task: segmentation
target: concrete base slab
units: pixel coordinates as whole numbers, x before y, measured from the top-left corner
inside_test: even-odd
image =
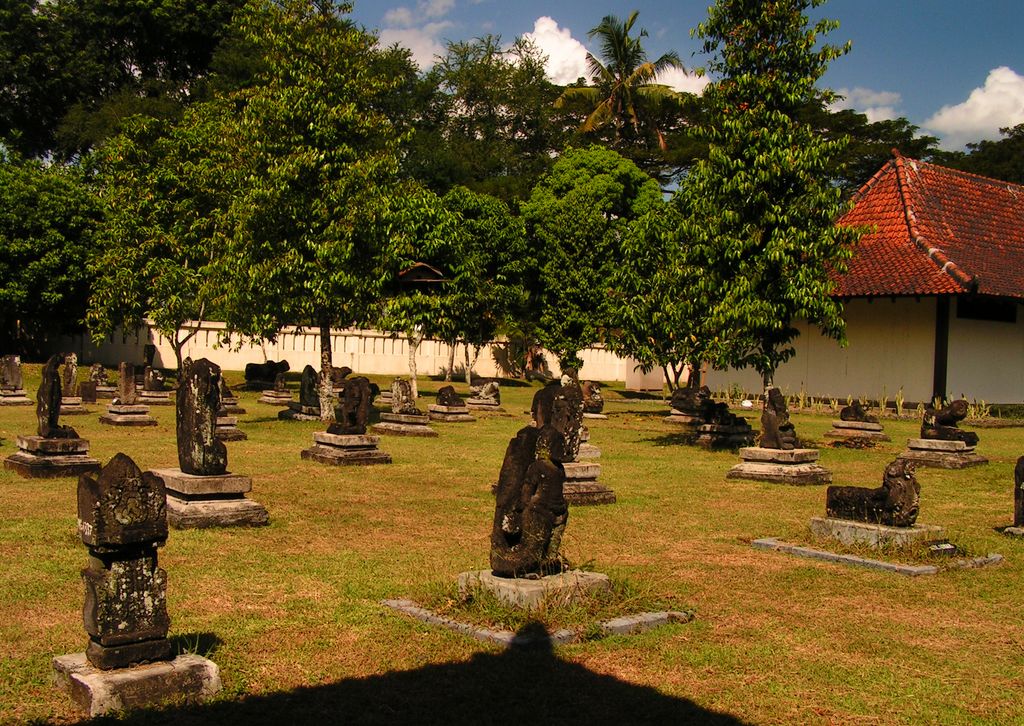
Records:
[[[484,411],[503,412],[505,411],[498,402],[492,401],[488,399],[473,399],[471,398],[466,400],[466,407],[472,410]]]
[[[606,420],[608,419],[608,415],[601,413],[594,413],[584,412],[583,417],[587,419]]]
[[[92,411],[86,408],[79,402],[78,404],[70,405],[66,405],[62,403],[60,410],[60,416],[73,416],[90,414]]]
[[[797,448],[788,450],[782,449],[774,449],[759,447],[745,447],[739,450],[740,457],[745,461],[758,462],[767,462],[783,464],[806,463],[817,461],[819,457],[818,449]]]
[[[247,440],[247,434],[236,426],[234,427],[220,427],[218,426],[215,432],[215,437],[222,441],[232,441]]]
[[[264,526],[269,524],[269,515],[265,507],[257,502],[240,496],[236,497],[216,499],[184,499],[168,491],[167,496],[167,517],[169,525],[178,529],[248,526]]]
[[[16,440],[17,445],[20,450],[39,455],[60,454],[86,454],[89,450],[89,441],[81,438],[46,438],[34,435],[26,436],[19,435]]]
[[[727,479],[741,479],[797,485],[807,485],[826,484],[832,482],[832,473],[820,465],[813,463],[803,463],[785,464],[751,461],[745,461],[732,467],[726,474]]]
[[[459,592],[465,594],[475,589],[487,590],[504,603],[529,610],[536,609],[547,597],[564,604],[570,604],[577,601],[584,593],[611,590],[611,582],[607,575],[597,573],[574,570],[535,579],[498,577],[489,570],[462,572],[457,579]]]
[[[825,438],[841,440],[848,440],[857,439],[871,442],[880,441],[891,441],[890,437],[882,431],[875,431],[847,428],[834,428],[824,433]]]
[[[241,495],[252,490],[252,478],[247,476],[228,473],[220,475],[196,475],[184,473],[179,469],[157,469],[150,472],[162,480],[169,495],[173,493],[189,497],[234,495]]]
[[[176,402],[173,397],[173,392],[167,391],[139,391],[138,394],[140,403],[147,405],[175,405]]]
[[[257,400],[259,402],[271,405],[286,406],[293,402],[292,393],[283,393],[270,390],[268,391],[264,391]]]
[[[365,465],[388,464],[392,463],[391,455],[377,449],[348,449],[318,445],[301,451],[301,458],[318,462],[322,464],[343,466],[348,465]]]
[[[110,712],[153,705],[165,700],[183,698],[190,702],[202,701],[216,694],[222,686],[218,667],[212,661],[194,654],[183,654],[173,660],[122,669],[100,670],[89,664],[84,653],[76,653],[53,658],[54,680],[56,685],[67,691],[76,705],[90,716],[97,716]]]
[[[143,414],[121,414],[113,413],[109,412],[100,416],[99,422],[107,425],[116,426],[156,426],[159,422],[147,413]]]
[[[430,412],[429,417],[430,421],[450,423],[465,422],[472,422],[477,419],[469,413],[467,408],[465,413]]]
[[[772,550],[807,558],[842,564],[851,565],[892,572],[912,577],[937,574],[940,568],[930,565],[908,565],[859,557],[854,555],[838,554],[817,549],[789,544],[773,538],[765,538],[752,541],[753,548]]]
[[[389,413],[381,413],[380,416],[381,421],[391,423],[396,423],[414,425],[428,425],[430,421],[429,414],[411,414]]]
[[[320,421],[321,419],[319,412],[315,414],[305,413],[299,410],[293,409],[293,404],[289,404],[289,408],[281,411],[278,414],[278,420],[285,420],[308,421]]]
[[[865,544],[874,548],[889,546],[902,547],[946,539],[946,530],[943,526],[916,524],[910,527],[900,527],[823,517],[815,517],[810,520],[810,531],[817,536],[833,539],[848,545]]]
[[[116,398],[117,390],[115,386],[97,386],[96,393],[98,399],[112,399]]]
[[[24,478],[44,478],[77,477],[81,474],[99,470],[101,465],[98,460],[83,454],[60,454],[38,455],[20,450],[4,459],[4,468],[11,470]]]
[[[908,448],[914,450],[935,451],[951,453],[966,453],[973,452],[976,447],[965,442],[936,439],[913,438],[908,440]]]
[[[577,459],[596,459],[601,457],[601,450],[597,447],[588,443],[581,443],[577,455]]]
[[[410,424],[386,422],[383,422],[372,425],[371,429],[376,433],[386,435],[416,436],[425,437],[437,437],[438,433],[427,425],[423,424]]]
[[[925,467],[949,469],[962,469],[987,464],[989,459],[971,452],[951,453],[940,451],[928,450],[906,449],[897,458],[913,462],[920,467]]]
[[[1020,538],[1024,538],[1024,526],[1010,526],[1001,531],[1008,536]]]
[[[247,410],[236,404],[234,405],[222,405],[220,411],[226,414],[234,416],[241,415],[245,414]]]
[[[34,402],[29,399],[24,390],[12,391],[0,391],[0,406],[18,406],[33,405]]]
[[[615,504],[617,500],[614,491],[605,486],[594,481],[572,482],[567,481],[563,487],[563,496],[566,502],[572,506]]]

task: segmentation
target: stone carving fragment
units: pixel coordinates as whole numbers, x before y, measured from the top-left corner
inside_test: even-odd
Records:
[[[196,361],[186,358],[183,364],[182,381],[177,393],[177,437],[179,465],[182,473],[207,476],[224,474],[227,470],[227,451],[224,443],[215,437],[217,413],[220,407],[219,383],[221,375],[219,367],[205,358]]]
[[[854,400],[850,405],[843,407],[840,411],[840,420],[845,421],[868,423],[879,423],[878,417],[868,414],[859,400]]]
[[[374,395],[369,380],[361,375],[347,380],[341,396],[340,404],[336,410],[337,420],[328,427],[327,432],[331,434],[344,435],[361,435],[366,433],[367,425]]]
[[[962,430],[958,427],[958,423],[966,418],[969,408],[968,402],[962,398],[953,401],[946,406],[936,409],[930,405],[926,408],[921,427],[921,438],[934,440],[961,441],[970,446],[976,446],[978,442],[978,436],[975,432]]]
[[[778,388],[771,388],[768,393],[761,418],[761,425],[762,429],[760,443],[761,448],[788,450],[796,448],[797,440],[794,426],[790,421],[785,398]]]
[[[886,466],[881,487],[874,489],[865,487],[831,486],[827,489],[826,511],[827,517],[900,527],[910,527],[915,523],[919,512],[920,488],[915,476],[913,463],[903,459],[898,459]]]
[[[37,397],[38,436],[48,439],[69,439],[78,438],[78,434],[72,427],[59,425],[59,418],[62,395],[61,376],[59,368],[63,361],[63,357],[58,354],[50,357],[43,368],[40,386]]]

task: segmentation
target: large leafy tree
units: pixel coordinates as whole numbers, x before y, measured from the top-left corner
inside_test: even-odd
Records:
[[[845,331],[841,302],[831,298],[830,270],[842,270],[851,253],[858,231],[833,224],[842,208],[841,191],[829,180],[828,167],[844,148],[843,139],[824,139],[800,119],[800,111],[820,93],[814,86],[830,62],[849,50],[818,41],[839,24],[823,19],[811,26],[805,12],[824,0],[719,0],[695,31],[710,57],[708,69],[718,79],[705,89],[707,123],[701,130],[709,145],[709,158],[694,165],[680,193],[688,264],[701,271],[688,290],[705,312],[703,326],[711,361],[720,366],[754,366],[769,388],[778,365],[793,355],[792,341],[798,333],[793,323],[798,316],[819,327],[823,334],[842,341]]]
[[[983,140],[979,142],[967,144],[968,152],[941,152],[932,154],[932,159],[938,163],[954,168],[993,178],[1018,184],[1024,184],[1024,123],[1016,126],[999,129],[1004,138],[997,140]]]

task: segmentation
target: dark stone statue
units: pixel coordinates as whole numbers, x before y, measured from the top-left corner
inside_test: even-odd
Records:
[[[1015,483],[1014,492],[1015,501],[1014,520],[1014,526],[1019,527],[1024,527],[1024,455],[1018,459],[1015,467],[1014,476]]]
[[[90,368],[90,380],[98,386],[110,386],[111,384],[107,374],[107,372],[102,363],[93,363]]]
[[[273,390],[277,392],[287,392],[288,390],[286,380],[286,376],[284,372],[280,372],[275,376],[273,386]]]
[[[498,382],[493,380],[489,380],[477,385],[470,387],[470,394],[472,398],[480,399],[489,401],[493,401],[500,406],[500,386]]]
[[[422,413],[417,407],[410,382],[406,380],[396,378],[392,384],[392,396],[391,409],[393,414],[412,415],[422,415]]]
[[[494,575],[509,577],[555,574],[565,569],[559,550],[568,517],[568,507],[563,495],[565,476],[563,463],[571,458],[567,455],[564,436],[553,424],[538,427],[526,426],[509,443],[499,477],[491,538],[490,563]],[[571,405],[563,398],[554,401],[553,418],[563,422],[571,418],[575,413],[565,410]]]
[[[138,395],[136,387],[134,365],[126,362],[119,363],[119,374],[116,399],[119,404],[126,405],[134,405],[138,403]]]
[[[897,459],[886,467],[881,488],[873,489],[865,487],[830,486],[827,490],[826,512],[828,517],[900,527],[911,527],[915,522],[919,512],[920,487],[915,477],[913,462]]]
[[[925,410],[921,428],[921,438],[926,439],[954,441],[961,441],[970,446],[976,446],[978,442],[978,435],[974,432],[961,430],[957,424],[966,417],[970,406],[964,398],[953,401],[944,407],[937,409],[930,405]]]
[[[582,392],[579,385],[564,377],[562,381],[553,381],[537,391],[533,399],[531,410],[535,426],[540,429],[547,425],[553,425],[561,432],[565,439],[565,461],[575,461],[578,455],[583,427],[583,401]]]
[[[859,400],[854,400],[850,405],[843,407],[840,411],[840,420],[844,421],[868,423],[878,423],[878,418],[868,414]]]
[[[83,474],[78,483],[78,526],[83,543],[89,547],[89,565],[81,571],[86,593],[83,615],[84,626],[90,638],[86,655],[91,664],[100,669],[124,668],[141,663],[170,659],[173,655],[171,644],[166,638],[170,623],[166,606],[166,573],[157,564],[157,548],[166,541],[168,533],[165,505],[166,497],[162,480],[151,473],[143,473],[129,457],[120,452],[95,475]]]
[[[307,365],[303,370],[300,381],[299,403],[303,406],[320,409],[319,384],[319,374],[311,365]]]
[[[234,398],[231,390],[223,376],[220,377],[219,387],[219,391],[222,403],[226,399],[230,399]]]
[[[336,409],[337,420],[328,427],[327,433],[342,435],[361,435],[366,433],[367,425],[374,395],[371,384],[368,379],[362,376],[358,376],[347,380],[341,396],[340,404]]]
[[[220,407],[219,381],[221,376],[219,367],[206,359],[196,361],[186,358],[183,364],[181,383],[177,393],[177,437],[179,465],[182,473],[207,476],[224,474],[227,470],[227,451],[224,443],[215,436],[217,413]]]
[[[144,371],[143,384],[143,390],[148,391],[159,392],[165,390],[165,377],[163,373],[151,366],[147,366]]]
[[[78,369],[77,362],[77,355],[73,353],[65,355],[62,374],[62,394],[66,397],[72,397],[76,395],[77,389],[77,373]]]
[[[144,345],[143,349],[144,361],[144,367],[153,368],[157,349],[155,345],[150,343]]]
[[[584,413],[600,414],[603,410],[604,402],[601,392],[601,383],[594,381],[586,381],[581,384],[581,390],[583,398]]]
[[[336,388],[344,387],[347,377],[352,374],[352,370],[349,366],[336,367],[332,366],[331,376],[332,380],[332,386]]]
[[[785,398],[778,388],[771,388],[768,393],[761,418],[761,425],[762,429],[760,443],[761,448],[789,450],[796,448],[797,442],[794,425],[790,422]]]
[[[244,370],[244,376],[247,388],[256,388],[263,389],[268,388],[275,384],[278,376],[287,372],[290,368],[287,361],[276,362],[271,360],[261,363],[247,363]]]
[[[443,387],[438,391],[436,401],[438,406],[453,407],[464,407],[466,402],[457,394],[453,386],[449,385]]]
[[[688,385],[675,389],[670,400],[670,408],[690,416],[701,417],[705,402],[711,398],[710,389],[706,386],[696,387]]]
[[[11,391],[21,391],[23,388],[23,380],[21,367],[20,356],[16,355],[5,355],[0,361],[0,389]]]
[[[42,370],[42,377],[37,396],[37,402],[38,436],[49,439],[66,439],[79,438],[77,433],[72,427],[59,425],[59,417],[62,397],[61,376],[59,369],[63,361],[63,356],[58,354],[50,357]]]

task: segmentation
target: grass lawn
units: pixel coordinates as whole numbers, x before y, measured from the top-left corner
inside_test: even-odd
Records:
[[[380,605],[381,599],[406,597],[437,606],[460,571],[487,567],[493,484],[508,440],[525,423],[534,385],[502,388],[504,414],[481,414],[473,424],[437,424],[439,439],[382,437],[380,446],[394,457],[392,466],[332,468],[299,459],[320,424],[277,421],[277,408],[256,402],[257,393],[240,392],[246,441],[228,443],[230,470],[253,476],[252,498],[268,507],[272,524],[259,529],[173,531],[159,558],[167,573],[171,633],[181,648],[205,653],[220,666],[225,690],[210,704],[199,707],[171,706],[128,716],[137,723],[683,723],[1024,723],[1024,541],[1009,540],[995,530],[1012,522],[1012,466],[1024,449],[1023,429],[978,429],[988,466],[962,471],[920,469],[922,523],[945,524],[953,541],[973,555],[1000,551],[1006,560],[994,567],[913,578],[756,551],[749,542],[764,535],[809,544],[808,518],[824,513],[824,486],[796,487],[724,479],[737,456],[679,445],[664,402],[625,397],[619,388],[604,388],[608,420],[589,421],[592,442],[601,449],[601,481],[616,491],[617,505],[572,508],[562,550],[570,561],[611,575],[632,598],[625,607],[695,609],[696,620],[631,637],[613,637],[549,649],[509,652],[407,618]],[[74,480],[27,480],[3,470],[0,481],[0,723],[79,721],[69,698],[50,684],[52,656],[85,650],[80,572],[88,554],[76,533]],[[101,402],[91,415],[63,419],[92,443],[91,453],[103,462],[123,450],[144,469],[177,466],[173,406],[150,409],[161,425],[141,430],[100,425]],[[916,432],[916,423],[886,421],[892,441],[867,450],[821,448],[821,463],[833,471],[836,484],[878,486],[884,467]],[[0,409],[0,456],[12,454],[16,435],[35,432],[34,407]],[[796,415],[797,434],[821,442],[829,417]],[[25,384],[34,400],[40,367],[28,366]],[[443,383],[420,381],[428,396]]]

